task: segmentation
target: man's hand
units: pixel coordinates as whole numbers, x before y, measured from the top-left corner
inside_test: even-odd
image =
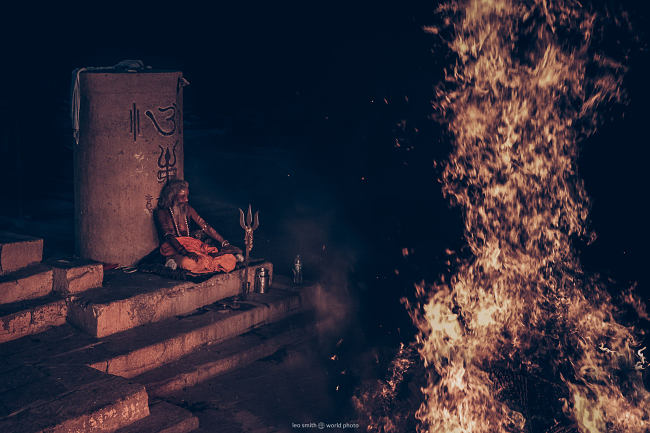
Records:
[[[186,254],[186,258],[187,257],[194,261],[198,261],[199,257],[200,256],[196,253],[192,252],[187,252]]]

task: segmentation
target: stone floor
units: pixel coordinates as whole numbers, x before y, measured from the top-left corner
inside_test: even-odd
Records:
[[[318,423],[331,424],[341,423],[340,427],[323,427],[328,431],[355,431],[359,428],[342,428],[345,423],[354,424],[358,422],[347,397],[337,392],[333,381],[326,369],[319,368],[322,358],[314,344],[306,344],[300,347],[293,347],[258,361],[242,369],[237,370],[190,388],[174,393],[167,400],[189,410],[201,421],[197,433],[217,432],[224,433],[249,432],[253,433],[288,432],[319,430]]]

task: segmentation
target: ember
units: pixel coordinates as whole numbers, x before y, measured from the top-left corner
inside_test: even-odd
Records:
[[[426,290],[418,285],[419,304],[406,304],[418,329],[418,349],[428,375],[423,402],[417,413],[421,432],[503,432],[524,431],[647,432],[650,427],[650,395],[643,384],[641,370],[647,364],[635,330],[618,322],[620,316],[603,282],[583,272],[570,238],[590,238],[587,226],[589,203],[582,181],[576,173],[577,143],[596,130],[599,107],[626,101],[621,86],[625,67],[596,50],[592,38],[599,30],[600,18],[575,1],[449,1],[438,9],[446,26],[424,29],[433,34],[450,38],[448,44],[458,59],[446,72],[446,83],[438,89],[434,108],[454,136],[455,146],[442,175],[443,193],[464,212],[465,237],[473,257],[461,263],[448,283],[443,279]],[[648,318],[642,304],[631,295],[626,299],[639,317]]]

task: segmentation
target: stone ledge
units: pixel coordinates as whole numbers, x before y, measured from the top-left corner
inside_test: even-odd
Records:
[[[42,333],[7,342],[1,345],[0,373],[12,370],[22,365],[33,365],[47,360],[49,364],[88,365],[104,372],[115,373],[125,377],[132,377],[178,359],[208,344],[215,344],[262,326],[303,311],[310,292],[315,291],[314,287],[303,288],[299,291],[285,290],[274,287],[265,295],[252,294],[239,310],[221,310],[217,304],[204,307],[188,314],[139,327],[99,340],[75,328],[68,323],[49,329]]]
[[[42,264],[35,264],[12,273],[0,277],[0,304],[5,304],[42,297],[47,295],[52,292],[53,278],[53,274],[52,269]]]
[[[190,312],[205,305],[209,305],[222,299],[237,295],[240,291],[243,271],[237,270],[226,274],[218,274],[201,283],[196,283],[171,280],[154,275],[139,272],[131,274],[116,272],[106,273],[103,287],[89,290],[70,300],[69,307],[69,321],[94,337],[101,338],[139,326],[163,320]],[[264,266],[272,273],[272,264],[264,261],[249,270],[249,280],[253,286],[255,267]]]
[[[119,429],[114,433],[188,433],[199,427],[199,421],[192,413],[176,405],[162,401],[155,401],[149,404],[150,416],[137,421],[126,427]]]
[[[47,263],[53,268],[53,290],[63,296],[67,295],[80,293],[93,288],[102,287],[104,273],[102,264],[85,260],[67,260],[59,259]]]
[[[142,374],[133,378],[136,382],[144,384],[150,396],[166,396],[184,388],[190,387],[236,368],[240,368],[257,360],[271,355],[283,347],[292,344],[298,344],[314,336],[316,330],[312,312],[307,312],[287,318],[281,321],[258,328],[220,343],[206,346],[178,360]]]
[[[61,366],[26,366],[2,375],[0,382],[4,385],[0,391],[0,406],[2,410],[0,421],[0,431],[16,433],[31,433],[45,431],[49,433],[90,432],[109,432],[130,424],[149,415],[148,398],[143,385],[135,384],[118,377],[106,375],[83,366]]]
[[[277,290],[272,293],[263,295],[253,294],[240,310],[226,311],[201,309],[184,317],[174,318],[129,330],[103,339],[101,345],[95,347],[87,353],[79,354],[85,364],[104,372],[130,378],[162,365],[176,360],[204,345],[217,343],[268,323],[272,323],[299,311],[301,304],[300,296],[294,292]]]
[[[66,322],[65,324],[51,328],[41,333],[10,341],[0,345],[0,375],[24,365],[36,365],[45,361],[54,365],[74,363],[78,365],[85,365],[71,355],[100,343],[96,339],[78,330]]]
[[[0,232],[0,275],[5,275],[23,268],[31,264],[42,261],[43,239],[6,232]]]
[[[50,295],[45,297],[27,301],[22,301],[15,303],[0,306],[0,344],[29,335],[43,332],[52,327],[62,325],[66,322],[67,310],[67,306],[65,300],[55,295]]]

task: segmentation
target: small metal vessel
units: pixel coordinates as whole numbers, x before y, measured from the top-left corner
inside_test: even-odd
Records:
[[[292,272],[292,281],[294,286],[302,285],[303,281],[303,271],[302,260],[300,255],[296,255],[293,263]]]
[[[268,292],[269,288],[269,279],[270,275],[267,269],[263,267],[258,267],[255,271],[254,290],[255,292],[263,294]]]

